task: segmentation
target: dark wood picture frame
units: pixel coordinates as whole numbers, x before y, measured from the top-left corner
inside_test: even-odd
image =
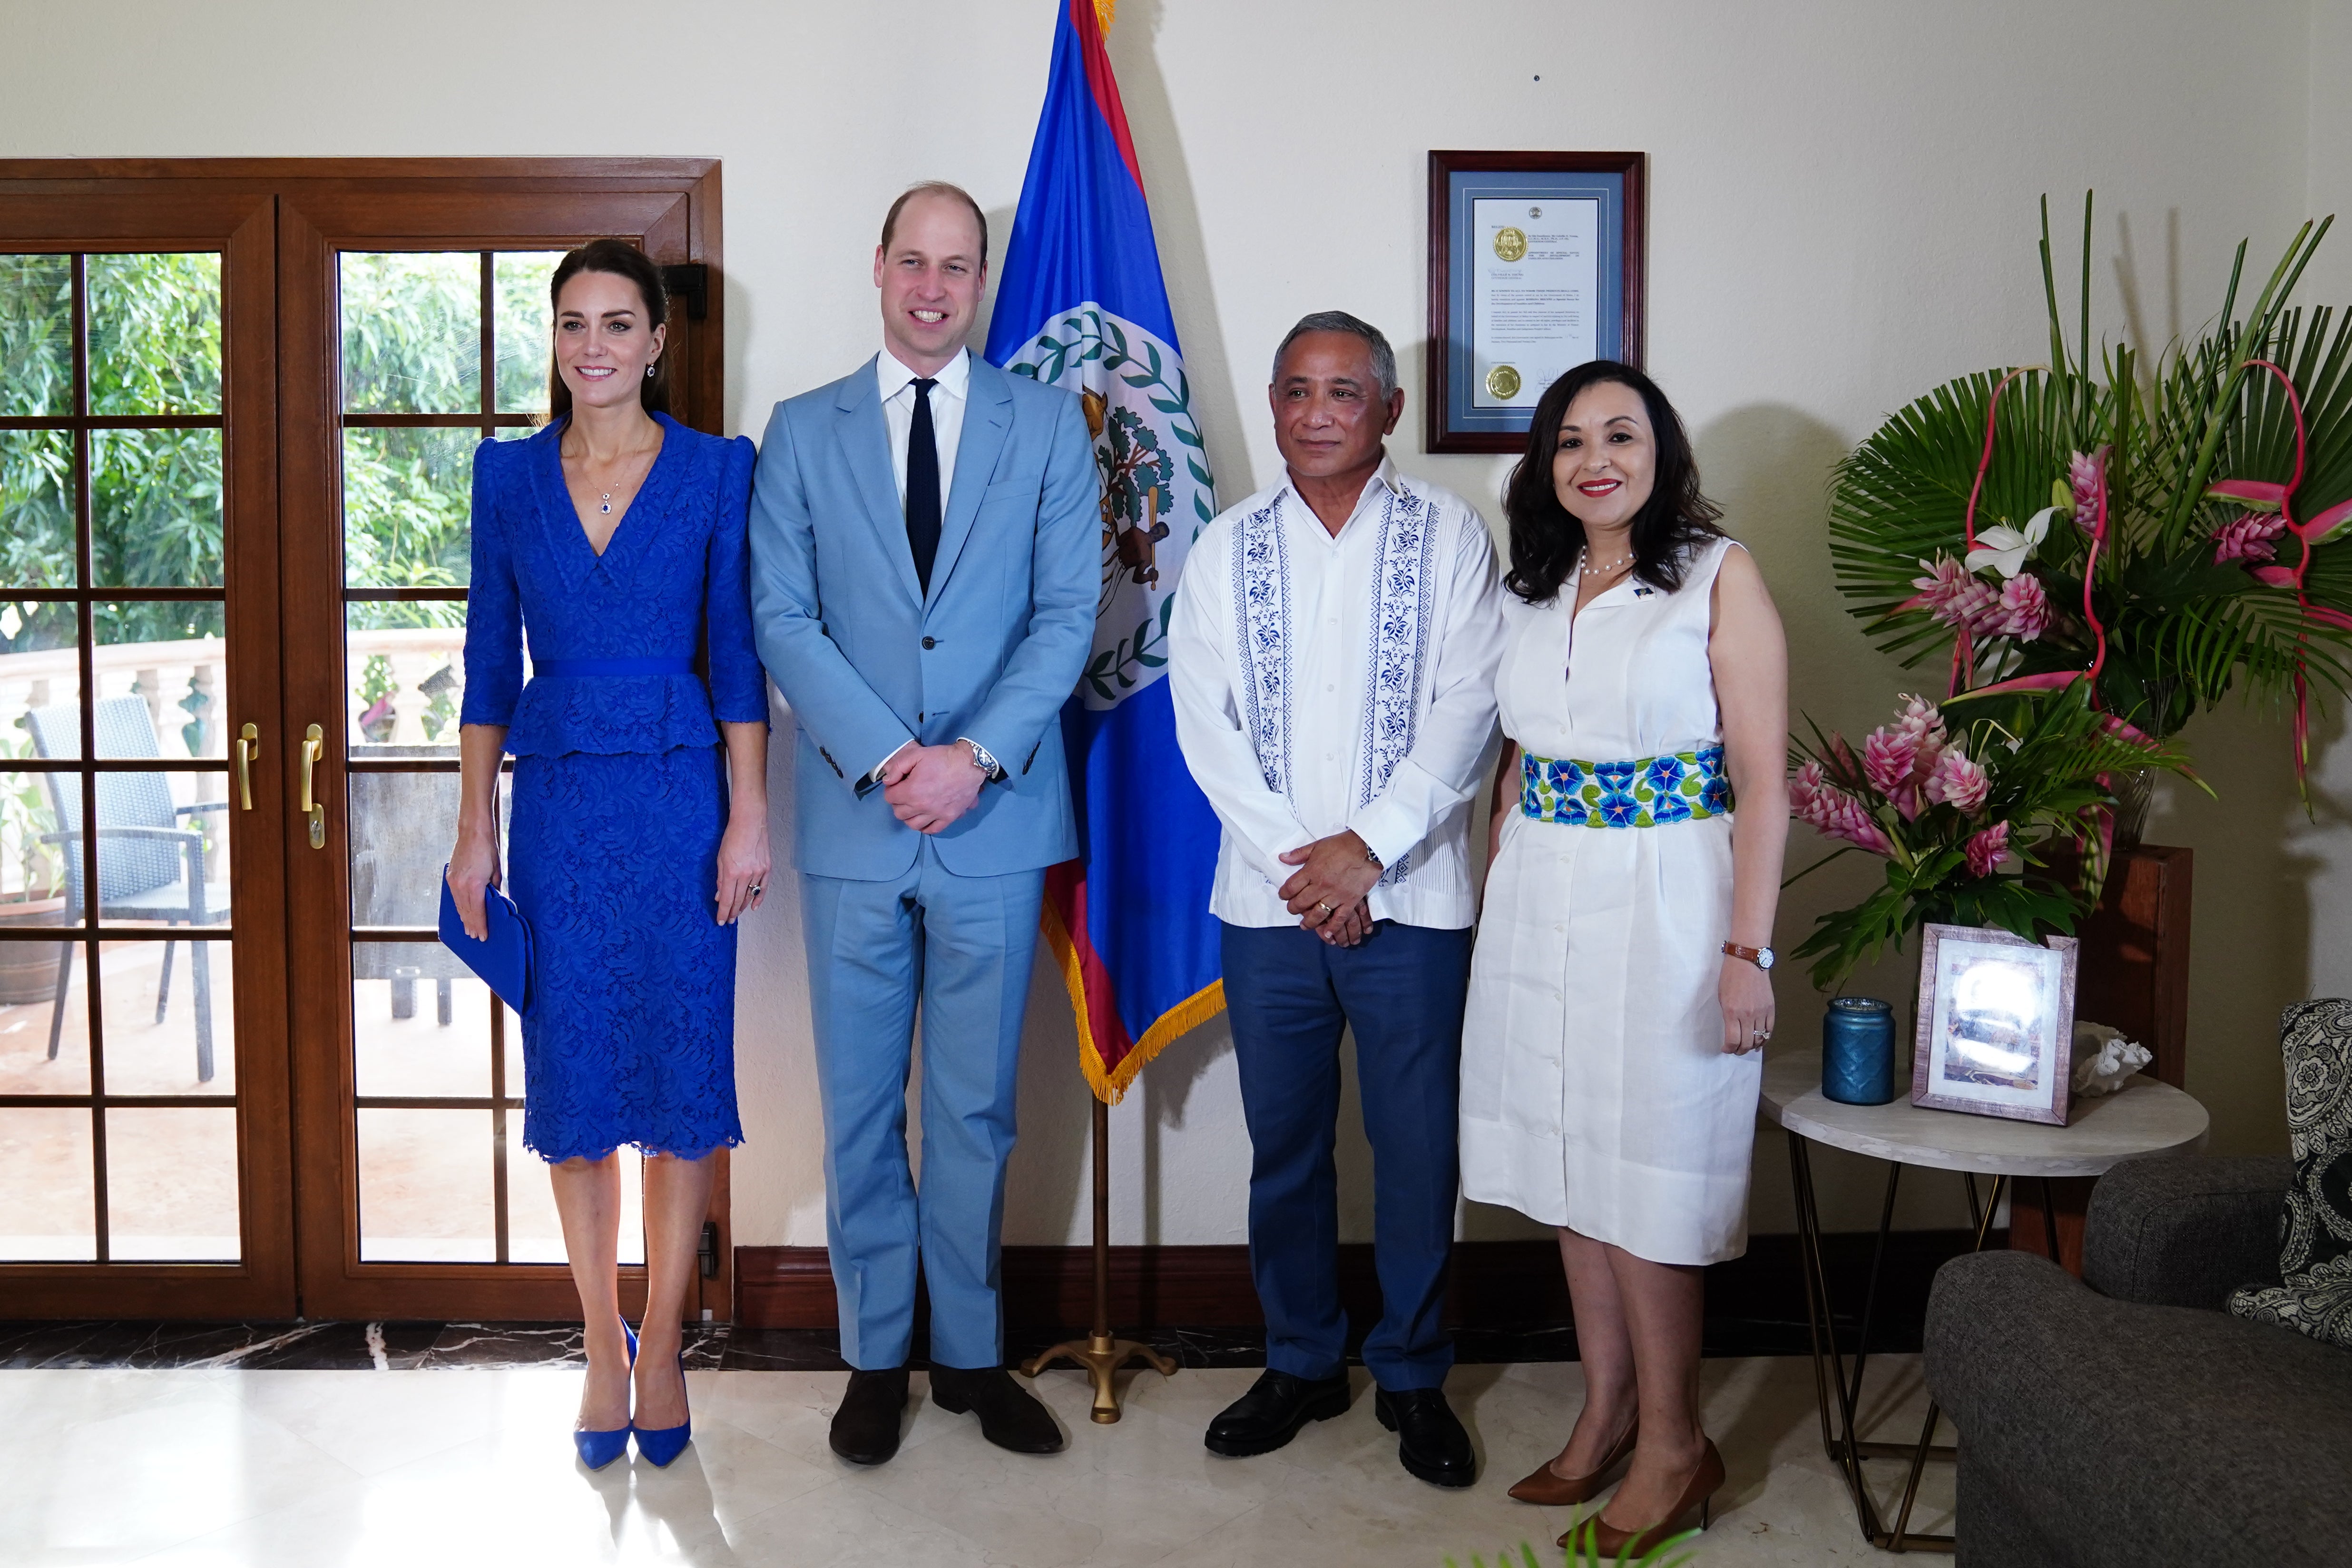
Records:
[[[1434,453],[1518,453],[1526,444],[1526,417],[1465,420],[1453,404],[1453,374],[1457,353],[1454,206],[1456,175],[1494,174],[1615,176],[1616,307],[1603,325],[1615,342],[1617,359],[1639,366],[1645,351],[1646,153],[1640,152],[1486,152],[1451,150],[1429,153],[1428,325],[1425,386],[1425,450]]]
[[[2067,1125],[2071,1111],[2072,1038],[2076,1009],[2080,942],[2075,937],[2054,935],[2036,943],[2000,929],[1927,923],[1921,928],[1921,959],[1913,1058],[1912,1104],[1919,1107],[2062,1126]],[[2054,954],[2059,965],[2059,993],[2053,998],[2045,1093],[2035,1104],[2018,1104],[1933,1089],[1933,1058],[1943,1038],[1937,981],[1942,950],[1948,942],[1995,950],[2021,949]]]

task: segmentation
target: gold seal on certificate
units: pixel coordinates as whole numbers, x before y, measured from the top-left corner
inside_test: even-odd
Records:
[[[1497,229],[1493,241],[1493,250],[1497,259],[1507,264],[1517,263],[1525,258],[1528,250],[1528,239],[1524,231],[1517,227],[1507,226]]]
[[[1509,403],[1517,397],[1523,384],[1520,374],[1514,366],[1507,363],[1495,365],[1489,372],[1486,379],[1486,386],[1490,396],[1500,403]]]

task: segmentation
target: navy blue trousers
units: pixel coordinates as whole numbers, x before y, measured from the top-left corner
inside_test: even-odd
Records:
[[[1458,1188],[1456,1127],[1460,1038],[1474,932],[1381,922],[1357,948],[1337,948],[1300,928],[1222,928],[1224,986],[1253,1157],[1249,1212],[1252,1275],[1267,1321],[1267,1367],[1304,1378],[1325,1378],[1344,1367],[1347,1324],[1338,1292],[1335,1142],[1342,1087],[1339,1054],[1344,1027],[1355,1032],[1360,1101],[1374,1163],[1374,1240],[1383,1313],[1363,1345],[1363,1360],[1381,1387],[1399,1392],[1441,1385],[1454,1359],[1442,1312]]]

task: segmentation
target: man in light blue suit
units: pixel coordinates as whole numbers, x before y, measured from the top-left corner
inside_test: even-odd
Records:
[[[1097,468],[1081,404],[1072,395],[1005,374],[964,349],[985,279],[986,218],[961,189],[927,183],[891,206],[874,263],[883,317],[883,353],[843,379],[778,405],[766,429],[750,514],[753,606],[760,655],[796,718],[796,838],[825,1141],[828,1237],[850,1385],[832,1425],[832,1447],[855,1463],[879,1464],[896,1453],[905,1404],[919,1262],[930,1296],[930,1396],[945,1409],[977,1413],[988,1440],[1024,1454],[1058,1451],[1065,1440],[1051,1415],[1003,1370],[998,1238],[1007,1160],[1013,1142],[1016,1065],[1046,868],[1078,853],[1058,719],[1091,647],[1100,574]],[[918,1000],[923,1019],[922,1183],[910,1176],[904,1107]]]

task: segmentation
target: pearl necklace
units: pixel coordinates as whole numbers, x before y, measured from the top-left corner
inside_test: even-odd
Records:
[[[1586,564],[1590,558],[1589,548],[1580,552],[1578,569],[1580,577],[1590,579],[1601,579],[1612,577],[1631,563],[1635,557],[1631,552],[1598,568]]]

